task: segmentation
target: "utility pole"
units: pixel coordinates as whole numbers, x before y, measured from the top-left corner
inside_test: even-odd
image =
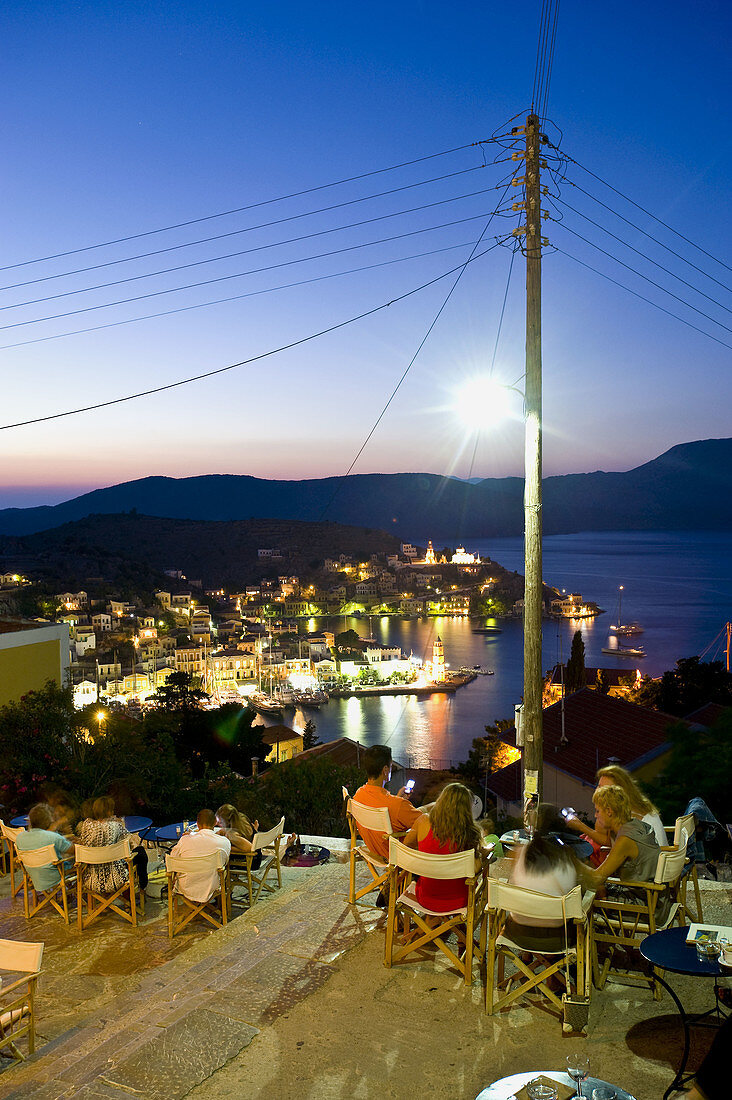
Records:
[[[541,137],[539,116],[532,113],[527,118],[525,129],[525,201],[526,225],[516,233],[525,236],[526,276],[526,361],[525,384],[525,480],[524,503],[525,529],[524,652],[524,696],[522,726],[523,750],[523,789],[524,811],[541,800],[543,781],[542,685],[542,370],[541,343],[541,218],[540,151]]]

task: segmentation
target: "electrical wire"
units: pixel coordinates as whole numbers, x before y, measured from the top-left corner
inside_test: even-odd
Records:
[[[643,273],[634,268],[593,242],[584,237],[565,223],[561,223],[562,228],[626,269],[673,298],[680,303],[726,331],[732,333],[732,328],[717,320],[683,299]]]
[[[454,281],[411,359],[393,389],[388,399],[355,455],[344,475],[344,479],[348,477],[371,439],[412,367],[452,296],[469,264],[476,260],[476,251],[484,238],[496,212],[492,212],[489,217],[480,235],[473,246],[470,254],[461,267],[457,269],[457,275]],[[321,520],[330,508],[339,493],[342,482],[338,482],[330,498],[326,503],[321,515]],[[499,206],[505,198],[511,185],[510,179],[499,202]],[[499,240],[491,248],[497,247]]]
[[[732,314],[732,309],[712,297],[643,252],[618,236],[605,227],[560,198],[557,201],[594,226],[599,229],[618,242],[684,285],[716,306]]]
[[[557,247],[557,252],[566,256],[582,266],[645,302],[660,310],[695,331],[704,335],[710,339],[726,348],[732,350],[732,345],[715,336],[656,302],[650,299],[568,252],[566,249]]]
[[[519,242],[516,241],[511,251],[511,257],[505,290],[498,325],[491,363],[489,373],[489,377],[493,374],[506,306],[515,256],[519,248]]]
[[[712,254],[654,214],[626,195],[604,179],[587,168],[574,158],[565,153],[567,160],[581,169],[614,192],[620,197],[660,224],[712,260],[732,272],[732,267]]]
[[[105,289],[194,268],[224,260],[231,259],[276,247],[297,243],[323,236],[352,229],[446,205],[467,198],[475,198],[500,188],[501,184],[485,189],[386,214],[331,228],[316,231],[281,241],[264,244],[235,252],[188,263],[73,290],[65,291],[35,299],[0,306],[0,312],[11,309],[20,308]],[[155,293],[172,293],[179,289],[189,289],[188,285],[181,288],[173,288]],[[107,305],[123,304],[134,299],[124,299],[121,303],[114,302]],[[235,275],[220,278],[239,277]]]
[[[570,180],[564,180],[571,186],[627,224],[661,247],[665,249],[678,259],[682,261],[707,278],[729,292],[730,286],[710,274],[687,258],[673,249],[658,238],[649,233],[641,227],[618,212],[575,182]]]
[[[215,305],[219,305],[324,281],[416,259],[425,258],[458,248],[465,247],[471,242],[463,242],[442,248],[361,266],[343,271],[308,278],[210,301],[193,304],[172,309],[84,328],[4,345],[0,345],[0,350],[7,350],[34,344],[136,323],[140,321],[165,317]]]
[[[428,185],[483,169],[484,165],[477,165],[460,171],[365,196],[269,221],[220,234],[151,251],[50,275],[40,277],[0,287],[0,291],[5,291],[55,280],[153,257],[184,249],[206,244],[262,229],[269,228],[365,202],[390,196],[407,190]],[[99,286],[115,285],[113,282]],[[170,272],[180,268],[169,268]]]
[[[115,301],[71,310],[44,317],[30,319],[0,326],[0,331],[5,331],[11,329],[38,323],[42,321],[55,320],[131,303],[210,285],[271,269],[275,267],[285,266],[304,261],[298,260],[292,260],[258,269],[221,276],[181,286],[154,291]],[[376,221],[381,221],[414,211],[402,211],[372,219],[367,219],[353,226],[370,224]],[[416,208],[419,210],[442,205],[456,200],[448,199],[429,204],[425,207]],[[476,192],[476,196],[485,192]],[[461,197],[475,197],[471,195]]]
[[[494,139],[491,138],[465,144],[454,148],[338,180],[232,209],[113,239],[8,265],[0,266],[0,272],[79,254],[99,248],[109,247],[135,240],[240,213],[311,194],[333,187],[344,185],[377,175],[397,170],[468,149],[494,143]]]
[[[341,329],[375,314],[426,289],[452,274],[465,268],[469,262],[474,262],[498,246],[497,242],[472,259],[450,269],[405,293],[342,321],[273,349],[263,352],[244,360],[169,383],[116,398],[44,416],[8,424],[0,425],[0,431],[42,423],[117,405],[167,391],[228,372],[273,356],[302,345]]]

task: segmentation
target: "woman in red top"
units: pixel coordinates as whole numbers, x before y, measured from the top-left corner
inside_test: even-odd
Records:
[[[472,816],[472,800],[470,791],[461,783],[450,783],[444,789],[429,812],[421,816],[405,839],[404,843],[425,853],[444,855],[467,850],[477,851],[481,841],[482,835]],[[436,912],[449,912],[466,907],[468,895],[468,889],[465,879],[436,879],[420,876],[416,882],[416,897],[421,906]]]

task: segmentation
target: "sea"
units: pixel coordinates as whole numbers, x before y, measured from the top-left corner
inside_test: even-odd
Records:
[[[582,629],[586,666],[635,669],[654,677],[675,666],[677,659],[702,654],[705,660],[724,659],[725,625],[732,616],[732,574],[729,535],[723,533],[607,532],[548,536],[543,539],[543,574],[545,582],[596,603],[605,611],[593,619],[577,621],[545,621],[543,631],[543,665],[546,670],[568,658],[574,631]],[[311,718],[323,743],[347,736],[366,746],[378,743],[390,745],[395,759],[410,767],[448,767],[466,759],[474,738],[484,735],[485,727],[500,719],[511,719],[522,694],[523,662],[523,631],[520,619],[495,620],[500,633],[485,635],[472,633],[477,624],[468,619],[447,617],[405,619],[390,617],[317,619],[317,628],[339,631],[351,628],[366,638],[370,632],[377,640],[430,660],[435,637],[442,639],[447,667],[478,666],[493,670],[493,675],[482,675],[452,695],[404,696],[331,700],[318,710],[287,712],[284,720],[298,728]],[[647,657],[631,659],[604,655],[610,624],[616,622],[619,585],[623,585],[622,621],[638,620],[645,632],[625,644],[643,644]],[[466,549],[488,557],[506,568],[523,573],[523,539],[519,537],[472,543]],[[426,546],[428,536],[416,541]]]

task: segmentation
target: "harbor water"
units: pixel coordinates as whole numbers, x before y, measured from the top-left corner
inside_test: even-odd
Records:
[[[674,666],[677,659],[704,653],[707,660],[722,658],[723,627],[732,614],[732,581],[728,535],[620,532],[551,536],[544,539],[543,573],[546,583],[596,602],[606,612],[593,619],[578,621],[545,621],[543,633],[543,665],[546,670],[568,657],[574,631],[582,629],[587,666],[636,669],[654,677]],[[370,629],[377,640],[430,660],[435,637],[441,636],[447,665],[452,668],[478,665],[494,670],[494,676],[482,675],[453,695],[437,694],[421,698],[405,696],[332,700],[316,711],[286,711],[285,721],[300,727],[310,717],[322,742],[348,736],[366,746],[378,743],[390,744],[395,758],[412,766],[445,767],[465,759],[475,737],[483,735],[486,724],[513,717],[514,705],[521,700],[523,671],[523,629],[519,619],[497,621],[501,633],[484,635],[472,633],[477,624],[467,619],[449,617],[406,619],[385,617],[339,619],[317,622],[337,632],[350,627],[366,637]],[[623,585],[623,621],[639,620],[645,633],[625,642],[645,647],[645,659],[616,658],[600,652],[607,643],[610,624],[616,622],[619,585]],[[523,543],[520,537],[470,545],[467,549],[489,557],[509,570],[523,571]],[[426,546],[427,536],[417,540]]]

